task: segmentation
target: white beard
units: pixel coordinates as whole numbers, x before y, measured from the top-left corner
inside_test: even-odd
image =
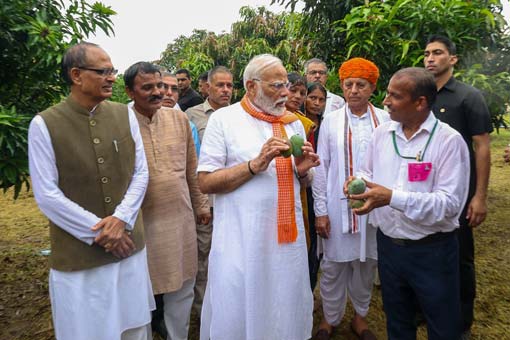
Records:
[[[285,105],[278,107],[277,105],[281,103],[285,104],[287,97],[285,97],[274,102],[269,97],[264,95],[261,90],[258,90],[254,99],[254,104],[260,108],[264,112],[274,116],[279,116],[283,115],[286,110]]]

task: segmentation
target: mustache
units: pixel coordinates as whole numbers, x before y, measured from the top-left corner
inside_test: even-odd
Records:
[[[149,98],[149,102],[151,102],[158,101],[163,99],[163,96],[161,95],[153,95]]]
[[[288,99],[287,97],[283,97],[283,98],[276,101],[274,103],[275,106],[280,104],[284,104],[286,103]]]

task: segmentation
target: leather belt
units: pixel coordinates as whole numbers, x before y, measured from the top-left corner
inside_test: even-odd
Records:
[[[420,239],[415,240],[407,239],[392,238],[388,236],[384,235],[393,243],[402,246],[422,245],[434,243],[447,238],[456,233],[456,230],[453,231],[449,232],[439,232],[432,234],[431,234]]]

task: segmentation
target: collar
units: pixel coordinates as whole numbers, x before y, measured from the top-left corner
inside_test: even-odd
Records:
[[[157,124],[159,121],[160,116],[166,112],[164,111],[173,110],[173,109],[165,107],[162,107],[150,118],[144,115],[139,113],[132,104],[131,108],[135,113],[139,120],[139,122],[143,122],[146,125]]]
[[[370,109],[368,104],[367,106],[367,111],[363,114],[360,116],[358,116],[352,113],[348,104],[344,107],[346,107],[347,112],[351,118],[356,119],[361,119],[359,120],[369,117],[369,111]]]
[[[447,90],[451,92],[455,92],[454,91],[456,87],[457,83],[457,82],[453,75],[438,92],[442,91],[443,89]]]
[[[214,112],[215,110],[210,104],[208,98],[204,101],[203,105],[204,113],[208,114]]]
[[[99,103],[90,111],[84,107],[79,104],[78,102],[73,99],[71,95],[69,95],[66,99],[67,104],[77,113],[89,116],[96,115],[94,114],[100,113],[100,105],[102,101]]]
[[[428,131],[426,132],[431,133],[432,130],[437,119],[432,111],[430,111],[428,116],[424,122],[420,125],[420,127],[415,133],[409,140],[423,131]],[[393,121],[392,120],[388,129],[389,132],[395,131],[397,135],[401,136],[405,136],[404,135],[401,123]]]

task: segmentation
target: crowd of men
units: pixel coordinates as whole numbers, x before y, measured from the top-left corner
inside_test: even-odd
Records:
[[[425,321],[429,339],[469,339],[474,318],[475,282],[473,229],[485,220],[490,161],[491,118],[481,92],[452,77],[457,58],[455,45],[445,36],[431,36],[424,49],[424,68],[415,67],[398,70],[388,83],[383,111],[370,102],[380,74],[375,62],[362,58],[347,59],[338,70],[343,97],[325,90],[328,70],[325,62],[314,57],[303,65],[307,88],[322,88],[323,111],[313,121],[288,109],[289,79],[300,81],[300,75],[289,76],[280,58],[265,53],[251,59],[243,72],[244,97],[232,104],[234,77],[228,68],[218,65],[200,77],[199,93],[191,87],[191,74],[184,68],[173,74],[149,62],[137,62],[124,71],[125,90],[132,102],[126,105],[109,101],[117,72],[106,52],[97,45],[84,42],[71,47],[62,58],[62,74],[71,91],[67,99],[35,116],[29,127],[29,162],[35,200],[50,222],[51,249],[49,287],[55,336],[59,340],[151,340],[153,329],[171,340],[187,339],[192,308],[199,315],[200,340],[281,340],[330,339],[343,319],[348,298],[355,309],[350,329],[362,340],[376,339],[367,322],[375,275],[379,273],[388,339],[415,339],[420,314]],[[324,319],[312,335],[315,283],[320,260],[319,284]],[[351,181],[362,179],[367,189],[355,193],[350,190]],[[288,139],[295,135],[305,137],[297,152]],[[311,195],[306,203],[306,187]]]

